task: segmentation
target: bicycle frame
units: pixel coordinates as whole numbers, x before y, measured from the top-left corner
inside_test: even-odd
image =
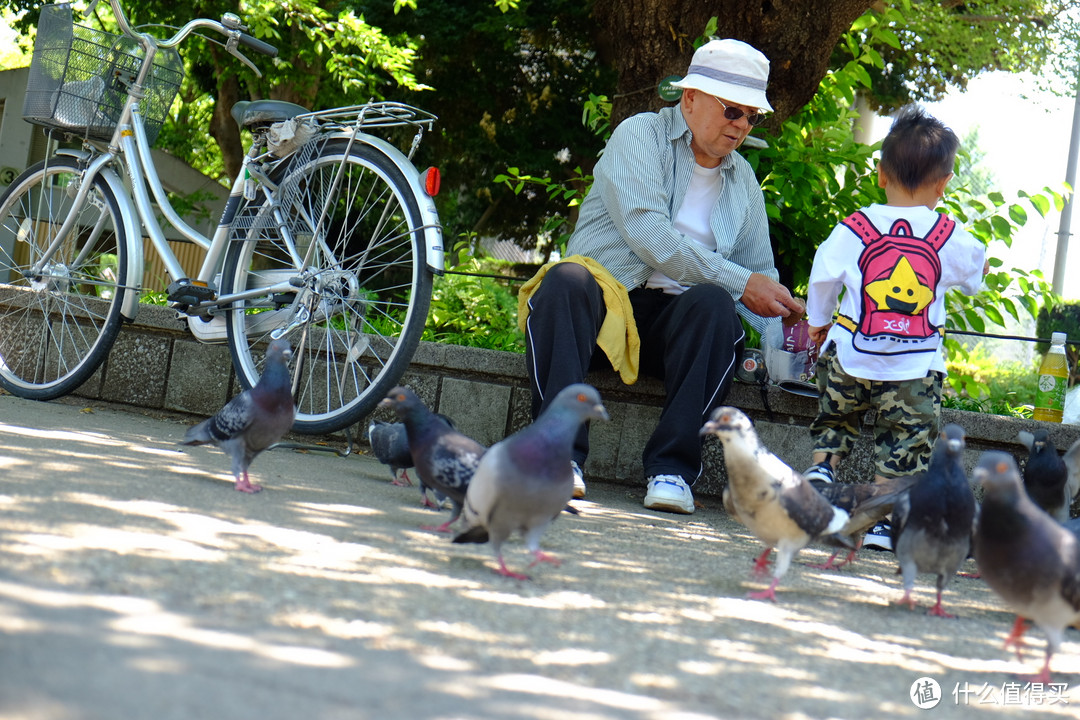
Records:
[[[229,240],[232,224],[242,203],[246,172],[241,172],[234,182],[218,225],[211,239],[189,226],[173,208],[158,176],[134,91],[130,89],[125,115],[131,124],[120,123],[110,149],[96,156],[84,150],[61,150],[57,152],[90,161],[70,214],[53,245],[36,264],[34,270],[39,271],[47,264],[65,236],[77,209],[81,207],[93,177],[100,174],[113,188],[123,207],[132,276],[139,282],[126,297],[121,312],[128,321],[136,319],[144,263],[141,224],[171,278],[178,280],[187,277],[170,246],[154,211],[151,195],[167,220],[183,237],[205,249],[206,256],[195,280],[211,287]],[[444,252],[441,229],[433,199],[425,193],[420,175],[407,156],[385,140],[359,131],[359,124],[350,132],[327,132],[324,136],[341,138],[376,147],[393,161],[406,179],[416,198],[427,198],[420,205],[428,269],[440,275],[444,268]],[[235,302],[271,292],[288,292],[295,289],[289,278],[268,287],[218,296],[214,300],[188,307],[189,326],[195,336],[204,342],[224,339],[224,326],[192,321],[214,309],[229,307]],[[131,182],[130,193],[108,165],[121,154]],[[260,173],[259,188],[272,203],[272,183]],[[251,169],[252,157],[245,156],[244,171]],[[302,270],[302,263],[297,263],[297,273]],[[281,229],[287,235],[288,231],[282,222]],[[115,140],[119,137],[119,153]],[[136,215],[141,223],[133,222]]]

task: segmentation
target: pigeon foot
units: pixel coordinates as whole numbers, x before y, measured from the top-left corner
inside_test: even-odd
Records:
[[[904,596],[900,600],[896,601],[896,604],[901,605],[906,605],[910,610],[914,610],[916,606],[916,601],[911,595],[911,591],[905,591]]]
[[[534,554],[534,560],[530,563],[529,567],[532,567],[540,563],[547,563],[557,567],[561,565],[561,561],[556,557],[540,551],[536,551]]]
[[[945,611],[941,604],[941,597],[938,593],[937,602],[933,607],[929,609],[927,613],[928,615],[946,618],[953,618],[956,616]]]
[[[752,599],[768,599],[775,603],[777,600],[775,593],[775,589],[779,582],[779,578],[774,578],[767,589],[760,591],[752,591],[747,594],[747,598]]]
[[[529,576],[511,571],[506,566],[502,556],[498,557],[499,567],[495,572],[499,575],[502,576],[520,580],[531,580]]]
[[[251,483],[246,476],[241,479],[237,479],[235,485],[235,489],[240,492],[252,494],[260,492],[263,488],[259,485]]]
[[[450,533],[450,526],[456,518],[455,518],[437,526],[423,525],[422,524],[421,529],[441,533]]]
[[[810,564],[808,567],[821,570],[838,570],[846,565],[850,564],[854,559],[856,552],[855,550],[850,550],[846,558],[839,562],[834,564],[834,560],[840,554],[837,552],[833,553],[825,564]]]

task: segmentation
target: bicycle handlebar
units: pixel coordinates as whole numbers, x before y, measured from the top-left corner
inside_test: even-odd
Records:
[[[240,44],[248,48],[272,58],[277,57],[279,51],[276,47],[254,37],[246,33],[241,32],[238,39]]]
[[[108,0],[122,33],[143,43],[151,42],[159,48],[174,48],[197,29],[202,28],[209,29],[231,38],[235,37],[238,44],[270,57],[276,57],[278,53],[277,48],[244,32],[236,16],[232,15],[228,24],[215,20],[202,18],[189,21],[169,39],[165,40],[139,33],[131,25],[118,0]],[[93,0],[84,14],[88,15],[92,13],[99,0]],[[255,67],[242,55],[236,53],[240,58],[253,68]]]

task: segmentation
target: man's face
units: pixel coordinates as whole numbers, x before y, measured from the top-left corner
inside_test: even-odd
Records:
[[[698,164],[704,167],[716,167],[722,159],[740,146],[752,128],[747,115],[757,113],[757,108],[740,105],[708,94],[700,90],[689,88],[684,90],[681,105],[685,119],[692,133],[691,146]],[[742,116],[735,120],[729,120],[725,115],[725,106],[742,110]]]

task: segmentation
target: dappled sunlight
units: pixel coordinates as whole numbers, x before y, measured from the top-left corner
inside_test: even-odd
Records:
[[[175,449],[184,425],[143,419],[110,435],[101,429],[102,414],[75,417],[42,432],[0,422],[0,633],[24,653],[45,641],[102,659],[133,682],[200,682],[218,675],[243,687],[319,692],[355,710],[358,694],[375,693],[385,704],[370,707],[371,717],[396,717],[395,709],[422,696],[443,709],[430,717],[466,717],[469,702],[483,703],[477,717],[513,720],[687,720],[709,717],[920,717],[907,696],[911,681],[922,675],[937,676],[948,690],[958,681],[997,682],[1038,668],[1046,642],[1041,630],[1029,630],[1023,661],[1002,646],[1013,620],[982,581],[956,578],[943,598],[955,621],[925,616],[933,597],[933,577],[918,577],[916,611],[894,605],[903,590],[891,554],[865,551],[838,573],[808,567],[832,554],[824,545],[803,549],[777,588],[777,603],[745,598],[769,582],[750,573],[763,545],[724,512],[707,506],[689,518],[644,510],[626,489],[590,483],[590,501],[575,501],[581,516],[561,515],[540,542],[562,565],[536,564],[518,536],[503,545],[508,567],[532,576],[526,581],[498,576],[490,545],[452,544],[452,536],[419,529],[449,520],[449,514],[420,507],[417,489],[390,486],[383,466],[366,456],[335,457],[273,450],[258,457],[251,474],[267,489],[254,497],[233,491],[227,457],[215,448]],[[1053,664],[1054,674],[1076,686],[1080,671],[1080,638],[1071,630]],[[1071,718],[1069,706],[1043,709]]]

